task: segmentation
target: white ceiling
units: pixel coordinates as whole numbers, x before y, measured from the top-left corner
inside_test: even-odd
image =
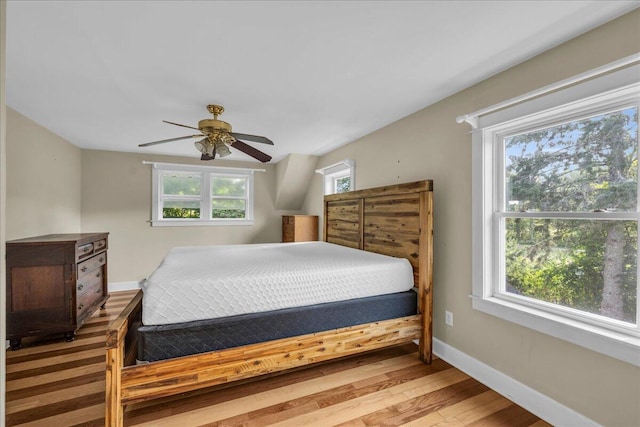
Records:
[[[198,120],[210,117],[205,105],[215,103],[226,107],[221,119],[232,123],[234,131],[267,136],[276,143],[273,147],[246,141],[273,156],[275,163],[290,153],[320,155],[367,134],[640,6],[639,1],[302,1],[126,1],[9,1],[7,9],[7,105],[82,148],[200,157],[191,139],[138,149],[140,143],[192,134],[190,130],[162,123],[163,119],[197,127]],[[233,149],[232,160],[251,160],[248,156]]]

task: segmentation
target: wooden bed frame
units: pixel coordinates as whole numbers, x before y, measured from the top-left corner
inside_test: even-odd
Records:
[[[122,313],[108,328],[106,340],[106,399],[105,426],[123,426],[125,405],[274,373],[319,362],[419,340],[419,358],[426,363],[431,363],[432,311],[432,259],[433,255],[432,180],[395,185],[325,196],[323,241],[388,255],[407,258],[413,267],[415,285],[418,291],[419,314],[361,325],[166,360],[135,366],[136,350],[136,325],[141,319],[142,290],[138,292]]]

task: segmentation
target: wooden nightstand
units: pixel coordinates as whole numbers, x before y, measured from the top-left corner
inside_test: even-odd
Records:
[[[282,242],[318,241],[318,216],[304,215],[286,215],[282,217]]]

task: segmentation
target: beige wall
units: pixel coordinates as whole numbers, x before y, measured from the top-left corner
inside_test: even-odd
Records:
[[[149,221],[151,217],[152,179],[151,166],[142,164],[142,160],[159,162],[202,164],[201,160],[194,158],[160,156],[91,150],[82,150],[82,232],[105,231],[110,232],[109,245],[109,283],[143,279],[153,272],[169,249],[176,246],[251,243],[279,242],[281,238],[281,218],[275,208],[275,166],[270,164],[216,161],[215,166],[240,167],[267,169],[254,174],[255,195],[254,225],[250,226],[178,227],[151,227]]]
[[[12,109],[7,107],[6,149],[7,159],[6,171],[7,175],[6,234],[7,240],[52,233],[66,233],[81,232],[81,150],[75,146]]]
[[[471,139],[469,125],[455,123],[456,117],[530,91],[640,51],[640,10],[637,10],[534,58],[322,157],[316,167],[322,167],[346,158],[356,160],[356,181],[358,189],[424,179],[434,179],[434,336],[452,346],[603,425],[624,427],[640,425],[640,369],[619,361],[476,311],[471,308]],[[315,176],[303,208],[313,213],[322,214],[322,179]],[[445,309],[454,312],[454,327],[444,326]]]

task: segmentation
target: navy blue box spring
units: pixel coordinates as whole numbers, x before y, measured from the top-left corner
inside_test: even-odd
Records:
[[[150,362],[262,342],[390,319],[414,315],[417,313],[417,297],[414,291],[398,293],[273,311],[167,325],[146,325],[138,327],[138,360]]]

